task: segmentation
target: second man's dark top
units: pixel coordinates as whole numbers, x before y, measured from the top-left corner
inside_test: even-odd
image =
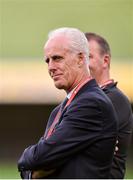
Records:
[[[104,86],[103,90],[108,96],[111,100],[113,104],[117,114],[118,122],[118,152],[114,155],[111,172],[110,174],[110,178],[121,179],[123,179],[125,174],[126,167],[126,163],[128,147],[130,143],[132,132],[133,122],[133,118],[132,114],[131,105],[128,99],[117,87],[117,83],[112,82],[105,87]]]

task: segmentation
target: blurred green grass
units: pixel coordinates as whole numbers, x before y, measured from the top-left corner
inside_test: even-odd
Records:
[[[17,169],[17,163],[15,162],[11,162],[5,163],[6,162],[0,164],[0,179],[20,179],[20,177],[19,173]],[[127,167],[125,179],[133,179],[133,171],[131,166],[129,164]]]
[[[20,178],[19,173],[17,169],[17,163],[13,162],[4,162],[0,164],[0,179],[19,179]]]

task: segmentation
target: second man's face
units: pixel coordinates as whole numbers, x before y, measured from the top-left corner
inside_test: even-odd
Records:
[[[89,58],[89,66],[90,72],[93,78],[96,78],[101,75],[101,74],[103,70],[104,58],[105,57],[100,54],[100,50],[99,46],[97,42],[93,40],[90,40],[89,43],[89,53],[90,51],[89,55],[90,53]]]

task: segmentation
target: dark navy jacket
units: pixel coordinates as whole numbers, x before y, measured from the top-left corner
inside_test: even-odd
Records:
[[[104,92],[99,88],[94,79],[83,86],[73,100],[69,106],[64,110],[62,114],[59,122],[55,129],[54,133],[46,140],[46,139],[42,137],[37,144],[31,146],[26,149],[23,153],[18,162],[18,169],[21,171],[31,170],[32,171],[36,170],[41,169],[47,170],[56,169],[54,173],[45,178],[60,178],[65,179],[69,178],[73,179],[88,178],[86,179],[94,178],[96,179],[101,178],[109,178],[109,174],[111,167],[117,135],[117,120],[116,115],[111,102]],[[58,106],[52,113],[49,119],[47,129],[54,119],[58,109]]]

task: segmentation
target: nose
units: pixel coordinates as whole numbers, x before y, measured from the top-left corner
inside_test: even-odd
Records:
[[[51,59],[49,59],[48,68],[49,72],[53,72],[57,69],[56,68],[54,61]]]

